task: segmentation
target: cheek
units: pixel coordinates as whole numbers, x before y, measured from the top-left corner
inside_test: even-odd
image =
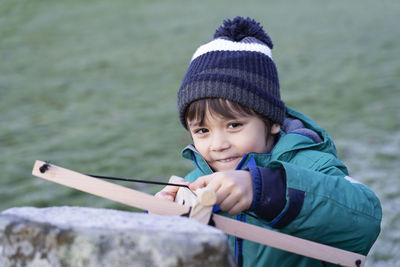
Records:
[[[264,128],[259,130],[259,131],[252,132],[245,135],[242,141],[241,143],[240,141],[241,147],[243,152],[248,153],[252,152],[259,153],[264,153],[268,150],[266,137]]]
[[[198,152],[202,155],[203,158],[207,158],[207,145],[205,141],[206,140],[197,139],[192,137],[193,143],[193,144]]]
[[[243,151],[244,149],[246,153],[254,152],[257,153],[265,153],[267,149],[266,143],[264,140],[258,139],[252,139],[258,141],[248,142],[243,144]]]

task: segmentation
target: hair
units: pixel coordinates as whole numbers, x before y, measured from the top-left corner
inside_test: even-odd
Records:
[[[266,133],[266,140],[269,140],[272,126],[273,122],[267,117],[256,112],[252,109],[248,107],[242,105],[236,102],[221,98],[205,98],[194,101],[190,104],[186,111],[185,117],[186,119],[186,123],[193,120],[198,121],[200,125],[203,125],[206,117],[207,110],[212,116],[218,116],[229,119],[235,119],[239,116],[256,116],[264,122]]]

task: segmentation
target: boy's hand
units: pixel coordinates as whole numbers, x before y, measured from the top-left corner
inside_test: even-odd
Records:
[[[200,177],[194,182],[189,185],[191,190],[195,190],[206,186],[215,192],[217,196],[217,202],[216,204],[220,206],[221,210],[228,212],[230,215],[234,215],[250,207],[253,199],[253,186],[250,172],[241,170],[235,170],[233,171],[216,172],[210,175]]]
[[[173,202],[175,199],[178,190],[181,187],[168,185],[169,186],[164,187],[162,190],[155,194],[155,197]],[[169,182],[171,183],[180,184],[189,185],[189,182],[184,181],[183,179],[181,180],[177,180],[174,176],[170,178]]]

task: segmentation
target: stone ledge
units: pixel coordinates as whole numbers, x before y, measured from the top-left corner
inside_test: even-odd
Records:
[[[89,266],[166,266],[235,266],[226,236],[219,230],[186,218],[161,216],[106,209],[101,209],[78,207],[55,207],[45,208],[24,207],[8,209],[0,213],[0,266]]]

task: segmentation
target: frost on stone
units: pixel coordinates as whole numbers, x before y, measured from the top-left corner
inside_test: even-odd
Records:
[[[202,266],[234,266],[232,258],[225,235],[219,230],[190,219],[181,217],[160,216],[105,209],[101,209],[78,207],[57,207],[45,208],[23,207],[9,209],[0,213],[0,263],[5,266],[23,265],[40,266]]]
[[[122,211],[108,209],[104,209],[81,207],[67,207],[62,207],[40,208],[31,207],[13,208],[3,211],[2,214],[12,215],[37,222],[46,223],[66,228],[80,228],[124,230],[131,229],[136,229],[154,231],[160,230],[183,233],[201,232],[220,233],[220,231],[214,228],[206,226],[191,219],[189,224],[187,218],[176,216],[166,216],[152,215]]]

